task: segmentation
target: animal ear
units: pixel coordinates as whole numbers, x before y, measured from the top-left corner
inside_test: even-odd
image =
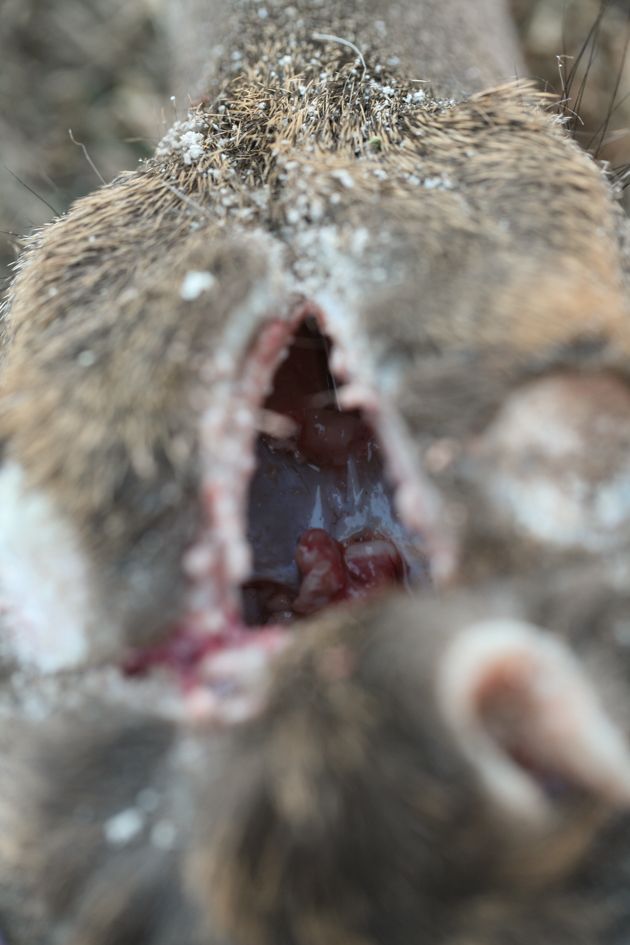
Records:
[[[554,811],[554,802],[568,790],[590,794],[614,804],[630,805],[630,751],[624,735],[602,707],[596,691],[576,656],[563,642],[529,624],[508,620],[494,620],[469,626],[447,647],[437,681],[441,709],[454,737],[494,802],[499,803],[508,813],[532,821],[546,821]]]

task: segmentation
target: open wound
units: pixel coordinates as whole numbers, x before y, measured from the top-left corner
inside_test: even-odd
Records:
[[[286,623],[316,613],[329,605],[365,596],[390,584],[414,584],[427,579],[427,568],[418,540],[402,524],[395,513],[393,493],[386,480],[382,450],[373,430],[359,410],[343,411],[340,406],[336,381],[329,366],[330,342],[310,320],[300,326],[276,375],[272,392],[264,404],[264,414],[278,434],[260,433],[256,445],[256,467],[249,493],[247,536],[253,552],[253,572],[242,588],[243,614],[247,626]]]
[[[256,646],[265,653],[275,649],[275,639],[286,636],[288,626],[334,606],[367,598],[392,586],[410,588],[429,584],[429,557],[422,528],[406,525],[396,511],[396,491],[387,470],[397,464],[388,462],[383,443],[367,417],[375,415],[373,402],[364,411],[359,404],[343,409],[343,381],[333,375],[331,363],[333,344],[315,317],[309,313],[293,323],[269,323],[252,348],[225,401],[212,416],[213,425],[205,440],[212,452],[205,462],[209,473],[202,490],[206,521],[197,546],[191,550],[189,570],[191,585],[188,608],[167,640],[131,654],[124,667],[128,675],[143,675],[155,666],[167,666],[192,685],[197,685],[200,664],[236,648]],[[240,458],[233,466],[221,461],[227,454]],[[233,419],[238,415],[245,421],[239,426]]]

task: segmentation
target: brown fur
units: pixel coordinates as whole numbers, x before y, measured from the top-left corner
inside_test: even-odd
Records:
[[[181,554],[193,537],[199,512],[198,393],[210,360],[240,309],[250,312],[237,340],[237,371],[259,329],[270,317],[285,317],[296,300],[286,287],[330,264],[330,282],[351,283],[379,384],[394,375],[394,404],[421,459],[447,437],[465,453],[514,389],[543,374],[609,372],[628,384],[630,328],[620,214],[605,176],[569,139],[548,101],[525,83],[499,84],[512,53],[462,33],[444,59],[430,41],[412,42],[418,15],[432,16],[442,36],[461,9],[419,4],[387,19],[388,39],[375,35],[369,4],[319,17],[316,4],[295,4],[300,17],[286,18],[286,5],[267,4],[272,15],[261,21],[253,4],[238,4],[244,19],[231,19],[207,99],[194,106],[188,126],[201,129],[203,154],[189,164],[166,144],[148,164],[80,202],[31,241],[7,303],[0,436],[5,458],[21,463],[31,487],[44,492],[77,528],[90,566],[96,622],[119,628],[118,638],[98,640],[94,651],[118,654],[124,643],[157,636],[181,603]],[[12,944],[126,945],[323,943],[444,942],[453,945],[622,942],[626,936],[624,837],[613,812],[562,810],[556,834],[531,838],[495,819],[464,761],[449,744],[438,713],[422,689],[439,654],[434,637],[498,606],[560,631],[577,626],[613,645],[628,605],[624,558],[560,579],[563,556],[492,528],[475,517],[476,492],[464,468],[434,473],[450,515],[461,524],[464,566],[460,579],[537,568],[531,583],[423,604],[391,601],[354,618],[332,617],[287,659],[264,717],[234,736],[192,732],[78,693],[79,714],[52,719],[39,736],[18,697],[0,755],[0,862],[10,895],[0,902]],[[103,827],[117,810],[133,807],[145,784],[157,791],[158,807],[147,812],[140,837],[114,853],[103,840]],[[335,644],[349,647],[359,669],[349,683],[327,678],[320,659]],[[210,270],[217,279],[211,294],[186,302],[179,289],[189,270]],[[309,257],[308,237],[330,228],[333,262]],[[164,819],[178,828],[173,846],[156,854],[150,829]],[[356,41],[366,63],[340,42],[312,38],[324,31]],[[510,35],[495,7],[490,8],[500,41]],[[267,306],[250,311],[251,296],[264,289]],[[209,6],[213,26],[231,11]],[[401,778],[373,763],[382,754]]]
[[[591,346],[583,367],[627,372],[630,336],[617,231],[618,211],[602,173],[570,142],[545,102],[526,86],[505,86],[453,104],[429,97],[418,105],[406,99],[417,90],[383,65],[374,85],[375,51],[367,75],[346,47],[313,41],[306,27],[276,39],[273,26],[259,31],[260,50],[238,76],[225,79],[217,100],[194,108],[192,121],[205,124],[202,158],[187,167],[179,153],[168,153],[81,202],[66,216],[43,231],[25,256],[10,295],[6,331],[12,341],[4,375],[5,396],[0,431],[8,455],[23,464],[32,486],[46,489],[83,535],[93,566],[96,597],[125,626],[155,625],[156,614],[170,615],[177,602],[176,564],[191,534],[196,478],[196,420],[189,403],[205,358],[220,342],[224,320],[253,285],[303,265],[296,238],[329,226],[356,271],[346,277],[360,286],[360,314],[378,372],[396,372],[398,410],[415,442],[478,432],[515,384],[573,361],[576,347]],[[211,301],[183,302],[177,292],[187,269],[211,269],[219,278]],[[176,529],[167,559],[157,536],[167,527]],[[244,357],[260,318],[242,332],[239,357]],[[279,73],[278,61],[294,40],[293,61]],[[277,306],[281,315],[289,300],[278,295]],[[352,248],[358,230],[362,236],[361,250]]]

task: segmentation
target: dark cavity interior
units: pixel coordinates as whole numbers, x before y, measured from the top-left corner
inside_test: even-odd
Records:
[[[273,390],[263,406],[262,426],[278,428],[259,435],[256,446],[257,467],[250,487],[247,536],[253,551],[253,572],[242,590],[244,620],[249,627],[290,622],[315,613],[332,604],[365,596],[392,583],[406,586],[428,581],[427,564],[420,537],[409,532],[395,514],[392,489],[386,480],[381,449],[373,430],[359,411],[345,411],[339,408],[336,382],[329,369],[330,342],[309,319],[298,329],[286,358],[275,375]]]

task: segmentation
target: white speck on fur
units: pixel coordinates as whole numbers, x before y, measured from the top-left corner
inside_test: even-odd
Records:
[[[92,366],[96,363],[96,355],[92,350],[86,349],[81,351],[77,357],[77,360],[81,367],[88,368]]]
[[[438,189],[449,190],[453,188],[453,184],[448,178],[436,176],[437,177],[430,177],[425,179],[423,183],[424,188],[429,190]]]
[[[333,171],[330,176],[342,184],[342,186],[348,189],[352,189],[354,186],[354,180],[351,175],[347,170],[343,169],[339,169]]]
[[[125,846],[138,836],[144,827],[145,821],[144,815],[136,808],[130,808],[120,812],[112,817],[104,824],[103,831],[107,842],[114,846]]]
[[[185,164],[189,165],[200,158],[203,153],[203,135],[198,132],[189,131],[180,137],[180,145]]]
[[[153,826],[150,836],[151,845],[160,850],[167,851],[172,849],[175,845],[177,834],[175,826],[171,821],[165,820],[160,820]]]
[[[175,152],[179,152],[182,156],[184,163],[190,165],[199,160],[204,153],[204,136],[203,131],[206,127],[204,122],[195,117],[184,121],[179,121],[175,123],[160,142],[155,152],[157,157],[167,157]]]
[[[194,301],[204,292],[209,291],[214,285],[216,280],[212,273],[205,271],[199,271],[191,270],[186,275],[180,287],[180,297],[186,301]]]

